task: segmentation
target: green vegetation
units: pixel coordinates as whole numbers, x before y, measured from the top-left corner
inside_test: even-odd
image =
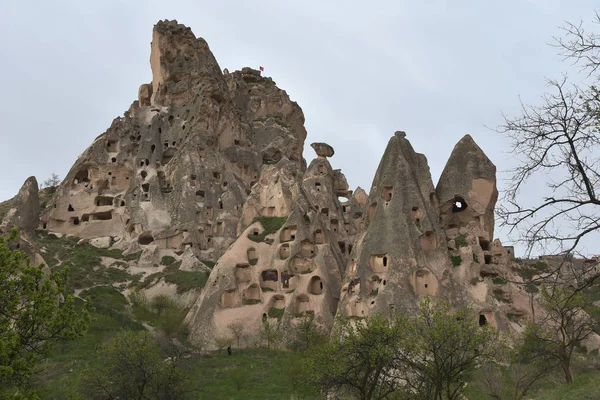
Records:
[[[515,271],[525,280],[531,280],[535,275],[539,275],[550,271],[547,263],[540,261],[535,263],[527,263],[521,264],[519,268]]]
[[[163,256],[161,259],[160,264],[162,265],[169,266],[175,263],[176,261],[176,259],[174,257],[170,256]]]
[[[126,261],[139,259],[141,252],[124,256],[121,250],[115,249],[105,249],[97,248],[89,244],[77,244],[79,239],[72,236],[64,236],[60,238],[52,234],[38,233],[37,242],[43,249],[44,258],[50,268],[69,266],[69,272],[70,278],[67,287],[70,292],[82,288],[90,287],[96,285],[105,285],[134,279],[129,273],[123,269],[103,266],[101,257],[108,257]]]
[[[311,381],[323,394],[335,392],[343,398],[372,399],[386,399],[394,392],[395,398],[432,399],[459,399],[465,387],[465,379],[483,361],[492,359],[497,352],[498,342],[494,329],[488,326],[481,327],[471,318],[469,310],[452,311],[449,303],[435,302],[426,297],[421,303],[416,314],[401,311],[391,320],[381,316],[367,317],[365,324],[354,324],[348,321],[341,321],[339,334],[332,337],[330,341],[309,351],[306,366]]]
[[[252,305],[261,303],[261,300],[259,299],[244,299],[243,302],[244,305]]]
[[[467,239],[466,241],[467,235],[465,234],[460,234],[454,238],[455,244],[457,248],[463,247],[467,247],[468,246]]]
[[[2,220],[8,212],[12,206],[13,203],[15,199],[14,197],[10,199],[2,202],[0,202],[0,221],[2,221]]]
[[[179,270],[181,263],[180,261],[174,262],[176,261],[171,262],[172,257],[168,256],[164,256],[161,262],[165,261],[170,264],[161,271],[151,274],[144,279],[145,280],[135,285],[134,285],[137,290],[144,289],[156,283],[161,279],[163,279],[168,283],[177,285],[177,293],[184,293],[191,290],[203,288],[207,281],[209,276],[208,272],[186,271]]]
[[[372,290],[370,294],[372,296],[377,296],[378,294],[379,289],[378,288],[373,290]]]
[[[77,309],[74,296],[66,294],[67,270],[58,271],[47,277],[40,266],[29,266],[29,261],[21,251],[12,249],[11,245],[20,239],[14,229],[9,236],[0,236],[0,398],[19,398],[18,393],[29,390],[31,378],[40,364],[51,355],[54,346],[61,340],[73,340],[84,334],[89,324],[89,315],[87,309]],[[57,301],[58,297],[64,297],[64,302]]]
[[[258,260],[259,259],[255,258],[253,259],[248,259],[248,263],[253,266],[257,264]]]
[[[455,267],[459,266],[462,262],[462,260],[461,256],[450,256],[451,261],[453,266]]]
[[[266,237],[267,236],[276,232],[284,225],[288,218],[287,216],[283,217],[269,217],[262,216],[254,218],[253,222],[259,222],[263,228],[263,232],[257,235],[249,234],[248,238],[256,242],[264,242]]]
[[[214,267],[216,263],[212,261],[208,260],[202,260],[200,261],[210,269],[212,270]]]
[[[208,279],[209,275],[205,272],[187,271],[182,271],[179,270],[172,272],[165,275],[165,282],[177,285],[177,293],[184,293],[194,289],[200,289],[204,287]]]
[[[81,298],[89,298],[93,306],[94,310],[99,312],[103,311],[108,313],[113,312],[124,313],[128,304],[127,300],[119,290],[111,286],[98,286],[82,291],[79,296]]]
[[[507,283],[508,281],[502,277],[499,276],[497,277],[492,278],[492,282],[497,285],[503,285]]]
[[[149,332],[122,331],[103,345],[98,354],[100,361],[98,366],[91,367],[84,371],[81,389],[89,398],[106,399],[177,399],[192,398],[187,395],[199,390],[188,375],[187,379],[184,372],[180,367],[181,360],[173,353],[169,363],[163,361],[168,352],[161,351],[157,341]]]
[[[268,311],[268,316],[271,318],[275,318],[280,319],[283,317],[285,309],[281,309],[273,307],[270,307]]]

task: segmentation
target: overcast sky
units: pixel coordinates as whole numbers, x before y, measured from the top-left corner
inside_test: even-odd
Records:
[[[0,0],[0,105],[2,158],[0,200],[12,197],[28,176],[35,175],[41,182],[54,171],[63,178],[80,153],[135,101],[140,84],[151,81],[149,58],[152,26],[160,19],[176,19],[207,40],[221,67],[231,71],[246,66],[265,66],[265,72],[303,108],[308,134],[304,156],[309,162],[315,154],[308,144],[321,140],[335,147],[332,165],[343,170],[352,188],[359,185],[368,190],[385,146],[395,130],[404,130],[415,149],[427,156],[435,184],[454,145],[465,134],[470,133],[498,168],[498,180],[502,180],[511,164],[507,140],[484,126],[495,127],[501,122],[501,112],[516,114],[520,95],[526,103],[535,103],[546,87],[543,77],[557,77],[568,67],[547,43],[560,33],[558,26],[567,21],[590,20],[598,1],[517,0],[501,1],[422,1],[280,0],[232,1],[223,0],[157,1],[54,1]]]

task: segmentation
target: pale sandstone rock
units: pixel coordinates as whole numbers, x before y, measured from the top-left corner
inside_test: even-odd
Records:
[[[106,237],[102,237],[94,238],[90,239],[89,244],[90,244],[95,247],[100,248],[106,249],[110,247],[111,247],[111,237],[109,236],[104,236]]]
[[[32,176],[27,179],[22,186],[13,201],[11,208],[0,223],[0,231],[7,231],[11,228],[15,227],[24,233],[32,233],[38,227],[39,223],[40,210],[39,191],[38,183],[35,177]]]

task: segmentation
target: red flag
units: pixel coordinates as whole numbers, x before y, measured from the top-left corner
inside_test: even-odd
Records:
[[[259,67],[260,71],[264,71],[264,70],[263,66],[261,66]]]

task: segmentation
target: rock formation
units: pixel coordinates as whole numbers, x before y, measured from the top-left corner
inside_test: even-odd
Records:
[[[194,338],[210,342],[212,338],[229,335],[228,324],[242,322],[249,337],[255,340],[262,321],[271,320],[291,329],[304,314],[313,313],[318,323],[327,329],[331,328],[337,308],[342,279],[348,255],[352,250],[353,237],[359,230],[365,204],[353,199],[340,204],[338,197],[349,195],[347,182],[339,170],[333,170],[329,162],[316,148],[319,157],[313,160],[303,176],[299,177],[291,170],[281,169],[265,175],[253,190],[243,216],[243,221],[257,214],[255,204],[267,205],[268,216],[256,217],[215,266],[203,294],[188,316]],[[289,210],[289,215],[282,218],[274,217],[282,209]],[[275,191],[267,190],[276,187]]]
[[[117,236],[143,246],[153,243],[161,248],[181,251],[189,245],[200,259],[216,261],[238,236],[237,226],[247,197],[260,178],[263,166],[288,167],[300,173],[306,169],[301,153],[306,134],[302,111],[271,79],[261,77],[260,72],[248,68],[224,76],[206,42],[194,36],[190,29],[173,21],[159,21],[153,31],[150,61],[153,77],[152,83],[141,85],[138,98],[123,117],[115,119],[112,124],[78,159],[58,189],[51,208],[44,213],[43,224],[45,229],[84,237]]]
[[[31,175],[24,183],[16,196],[13,200],[10,208],[0,223],[0,232],[5,232],[12,228],[16,228],[25,233],[31,233],[39,226],[40,211],[39,188],[38,183],[35,177]]]
[[[14,226],[31,235],[36,230],[76,236],[96,247],[120,249],[128,260],[118,262],[130,280],[148,278],[141,289],[149,295],[165,292],[190,309],[187,318],[193,339],[211,343],[215,337],[229,335],[228,324],[241,321],[249,338],[256,339],[263,321],[271,321],[291,333],[302,315],[313,314],[322,328],[331,329],[336,315],[357,319],[376,314],[390,315],[397,309],[414,309],[424,295],[446,299],[456,306],[471,305],[480,323],[518,333],[535,308],[533,289],[519,283],[540,265],[514,261],[514,250],[494,239],[494,209],[497,198],[495,167],[468,134],[457,143],[435,188],[425,156],[415,151],[403,132],[397,132],[389,141],[368,194],[361,188],[351,191],[343,173],[329,164],[335,150],[326,143],[312,143],[316,156],[307,168],[302,152],[306,134],[302,109],[270,79],[247,67],[235,72],[222,71],[205,41],[175,21],[159,21],[153,29],[150,60],[153,81],[140,86],[137,101],[80,155],[40,217],[36,178],[28,178],[3,221],[2,230]],[[171,278],[176,273],[209,275],[206,285],[180,290]],[[115,263],[105,258],[108,268]]]

